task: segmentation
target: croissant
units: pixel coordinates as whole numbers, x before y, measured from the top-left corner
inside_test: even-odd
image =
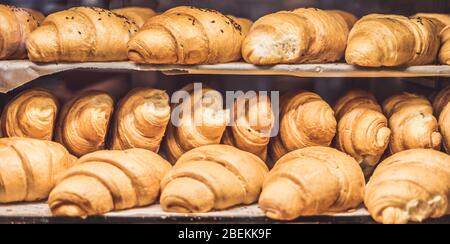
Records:
[[[27,51],[25,45],[27,39],[32,31],[38,27],[44,18],[42,14],[33,10],[21,8],[17,8],[12,6],[0,4],[0,60],[7,59],[22,59],[27,57]]]
[[[369,176],[385,151],[389,144],[391,131],[388,127],[388,123],[387,119],[382,112],[381,106],[377,102],[374,96],[369,92],[358,90],[351,90],[336,103],[335,110],[338,120],[338,126],[336,138],[336,145],[338,149],[356,159],[362,168],[365,176]]]
[[[442,138],[441,134],[438,131],[438,123],[436,119],[433,115],[433,108],[429,101],[424,97],[415,94],[407,93],[402,93],[404,94],[395,95],[389,98],[384,102],[383,107],[384,112],[389,119],[389,126],[392,131],[392,135],[389,147],[392,154],[394,154],[408,149],[425,148],[429,148],[439,150],[441,146]]]
[[[301,216],[305,216],[322,214],[328,212],[340,212],[357,207],[363,201],[365,183],[363,174],[357,162],[351,157],[335,149],[324,147],[310,147],[293,151],[287,154],[277,161],[274,167],[266,178],[259,201],[259,205],[268,218],[280,220],[291,220]]]
[[[274,125],[274,115],[272,111],[271,104],[269,97],[261,95],[262,96],[254,96],[247,99],[244,97],[240,97],[234,102],[232,110],[232,125],[228,128],[226,130],[222,140],[224,144],[231,145],[248,152],[255,154],[265,161],[267,157],[267,146],[270,140],[270,133]]]
[[[115,118],[112,140],[112,149],[121,150],[132,148],[143,148],[154,152],[158,152],[161,142],[166,130],[166,127],[170,119],[170,114],[169,97],[165,91],[148,88],[138,88],[133,90],[119,103]]]
[[[163,211],[183,213],[194,213],[207,212],[213,210],[223,210],[237,205],[254,203],[258,198],[264,179],[268,171],[267,167],[261,159],[253,154],[245,152],[228,145],[208,145],[191,150],[180,157],[173,169],[164,177],[161,183],[162,191],[160,201]]]
[[[398,153],[384,160],[376,169],[366,188],[364,202],[373,218],[378,222],[386,224],[404,224],[410,221],[420,222],[428,218],[436,218],[441,217],[447,213],[450,193],[450,156],[434,150],[428,149],[413,149]]]
[[[241,45],[245,35],[240,25],[232,18],[224,15],[217,11],[209,9],[203,9],[187,6],[182,6],[173,8],[160,15],[154,17],[148,20],[143,27],[140,32],[131,39],[128,44],[128,56],[130,60],[138,63],[161,64],[206,64],[223,63],[240,60],[241,56]]]
[[[364,17],[356,23],[349,36],[346,53],[345,55],[347,63],[355,65],[370,67],[422,65],[433,63],[439,50],[440,45],[439,36],[439,28],[433,21],[427,18],[415,17],[408,18],[403,16],[395,15],[372,14]]]
[[[56,140],[62,144],[74,155],[79,156],[92,152],[103,149],[105,145],[105,140],[110,122],[110,118],[113,112],[113,100],[108,94],[98,91],[90,91],[81,94],[73,98],[63,106],[58,122],[56,133]]]
[[[440,51],[439,56],[440,63],[448,65],[450,65],[450,25],[443,29],[441,35],[442,39],[442,43],[443,43]]]
[[[3,136],[10,137],[24,137],[47,140],[52,140],[54,127],[58,111],[58,103],[55,97],[49,92],[43,89],[29,89],[31,90],[26,90],[15,97],[6,105],[2,113],[1,120],[1,132]]]
[[[83,217],[101,214],[115,210],[119,210],[148,205],[156,201],[160,191],[160,182],[162,178],[170,169],[171,165],[159,155],[148,150],[135,148],[122,151],[115,150],[109,151],[98,151],[84,156],[77,161],[77,165],[68,170],[62,177],[50,194],[48,202],[50,208],[53,214],[57,216],[79,216]]]
[[[350,18],[351,14],[333,11],[325,11],[313,8],[303,8],[290,11],[282,11],[264,16],[254,23],[249,33],[242,44],[242,57],[249,63],[261,65],[266,65],[282,63],[320,63],[337,61],[342,58],[346,47],[346,43],[349,30]],[[353,16],[351,18],[357,18]]]
[[[127,60],[127,43],[131,36],[138,32],[138,26],[125,17],[103,9],[91,7],[76,7],[49,15],[44,21],[41,26],[34,31],[30,36],[27,42],[28,56],[31,61],[42,62],[53,62],[60,61],[75,62],[98,61],[118,61]]]
[[[273,161],[275,162],[284,155],[291,151],[305,147],[316,146],[329,146],[331,143],[336,133],[337,125],[333,109],[318,95],[311,92],[301,91],[287,94],[281,98],[280,109],[280,128],[278,136],[274,137],[269,148],[269,152]]]
[[[227,120],[226,112],[223,108],[223,98],[219,92],[210,88],[203,87],[197,94],[194,90],[194,85],[190,84],[182,89],[188,95],[181,104],[176,104],[173,106],[179,108],[180,115],[178,119],[178,126],[170,122],[167,128],[166,138],[164,142],[165,149],[168,158],[170,162],[175,163],[180,156],[191,149],[205,145],[215,144],[219,144],[226,128]]]
[[[443,142],[445,150],[449,153],[450,153],[450,86],[447,86],[447,87],[440,91],[436,97],[433,103],[433,107],[435,112],[435,114],[438,118],[438,122],[440,131],[443,137]]]
[[[70,155],[64,147],[57,143],[49,141],[27,138],[11,137],[13,138],[0,138],[0,203],[6,203],[28,201],[38,201],[46,198],[56,182],[64,171],[73,166],[76,160],[74,156]]]
[[[137,25],[137,27],[141,28],[145,23],[148,19],[156,15],[156,14],[152,9],[140,7],[125,7],[127,8],[113,9],[112,12],[122,16],[124,16],[129,19],[132,23]]]
[[[450,65],[450,15],[448,14],[423,13],[420,13],[416,15],[416,16],[429,18],[441,23],[441,27],[442,29],[440,33],[441,41],[441,48],[439,54],[439,59],[440,63]]]

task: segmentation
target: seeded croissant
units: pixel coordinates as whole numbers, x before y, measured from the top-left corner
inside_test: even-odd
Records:
[[[398,15],[390,15],[372,14],[364,17],[358,21],[350,32],[345,56],[347,63],[367,67],[394,66],[404,66],[429,64],[434,62],[440,47],[439,34],[440,29],[433,21],[427,18],[415,17],[410,18]]]
[[[98,61],[118,61],[127,60],[127,43],[131,36],[138,32],[138,26],[125,17],[104,9],[91,7],[77,7],[54,13],[50,15],[43,21],[42,25],[33,32],[28,39],[27,44],[28,54],[30,61],[43,62],[55,62],[60,61],[75,62]]]
[[[138,34],[132,38],[128,44],[128,55],[130,60],[138,63],[161,64],[206,64],[223,63],[240,60],[241,56],[241,45],[245,35],[241,25],[233,18],[214,10],[197,8],[189,6],[181,6],[170,9],[164,13],[148,20]]]
[[[7,59],[22,59],[27,57],[26,42],[31,32],[37,28],[45,17],[40,13],[33,10],[21,8],[17,8],[13,6],[5,5],[0,4],[0,60]]]

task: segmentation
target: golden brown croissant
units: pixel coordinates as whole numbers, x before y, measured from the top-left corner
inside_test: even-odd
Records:
[[[33,10],[21,8],[17,8],[12,6],[0,4],[0,60],[5,59],[21,59],[26,58],[27,52],[25,44],[27,39],[32,31],[38,27],[44,18],[42,14]]]
[[[49,92],[43,89],[30,89],[21,93],[12,99],[5,107],[2,113],[1,120],[1,135],[8,137],[23,137],[47,140],[52,140],[56,120],[58,112],[58,103],[55,97]]]
[[[221,210],[243,204],[251,204],[257,200],[261,190],[262,184],[267,173],[268,169],[264,162],[259,158],[251,153],[245,152],[228,145],[209,145],[193,149],[180,157],[173,169],[164,177],[161,183],[162,191],[160,201],[163,210],[170,212],[189,213],[207,212],[214,209]]]
[[[338,15],[343,18],[347,25],[349,31],[351,30],[354,25],[358,20],[358,18],[354,15],[348,12],[340,10],[326,10],[327,13]]]
[[[254,23],[242,46],[242,55],[247,62],[254,64],[265,65],[281,63],[319,63],[336,61],[342,58],[345,50],[347,38],[349,31],[348,24],[352,21],[346,19],[338,12],[329,12],[311,8],[303,8],[290,11],[282,11],[264,16]]]
[[[356,23],[350,33],[347,46],[346,55],[345,54],[347,63],[356,65],[369,67],[422,65],[434,62],[439,49],[440,43],[438,35],[440,30],[436,24],[428,18],[414,17],[409,18],[397,15],[390,15],[372,14],[364,17]]]
[[[183,104],[175,104],[175,107],[181,108],[181,113],[178,119],[179,125],[174,125],[173,123],[169,123],[164,144],[168,158],[171,163],[175,163],[180,156],[186,152],[194,148],[205,145],[215,144],[219,144],[226,128],[227,118],[226,112],[223,108],[223,98],[219,92],[210,88],[203,87],[200,94],[195,94],[193,85],[189,85],[180,90],[187,92],[190,96],[183,100]]]
[[[30,60],[40,62],[50,62],[61,61],[74,62],[97,61],[116,61],[127,60],[127,43],[132,35],[138,32],[138,26],[125,17],[103,9],[91,7],[76,7],[49,15],[44,21],[41,26],[34,31],[30,36],[27,42],[28,55]]]
[[[143,26],[148,19],[156,15],[156,14],[152,9],[140,7],[127,7],[125,8],[115,9],[111,11],[119,15],[124,16],[129,19],[132,23],[137,25],[140,29]]]
[[[448,210],[448,204],[450,193],[450,156],[434,150],[428,149],[413,149],[398,153],[388,158],[379,164],[369,182],[366,188],[364,202],[373,218],[378,222],[386,224],[402,224],[412,221],[420,222],[428,218],[437,218],[446,214]]]
[[[112,149],[121,150],[132,148],[143,148],[154,152],[158,152],[161,142],[166,130],[166,127],[170,119],[170,114],[169,97],[165,91],[148,88],[138,88],[133,90],[118,104],[118,108],[115,117],[112,140]]]
[[[450,15],[448,14],[425,13],[420,13],[416,15],[416,16],[429,18],[441,23],[442,25],[442,30],[440,31],[441,43],[441,48],[439,54],[439,59],[440,63],[450,65]]]
[[[440,91],[436,97],[434,101],[433,106],[435,114],[438,118],[438,122],[440,131],[443,137],[443,142],[445,150],[449,153],[450,153],[450,86],[447,86],[447,87]]]
[[[162,14],[149,19],[138,34],[133,37],[128,44],[128,55],[131,60],[139,63],[162,64],[197,64],[206,63],[210,64],[236,61],[241,58],[241,45],[245,35],[241,27],[234,19],[224,15],[217,11],[208,9],[203,9],[187,6],[179,6],[171,9]]]
[[[383,105],[384,114],[389,118],[389,126],[392,131],[392,135],[390,145],[390,151],[393,154],[409,149],[424,148],[429,148],[439,150],[441,147],[442,137],[438,130],[438,123],[436,119],[433,115],[433,108],[429,101],[424,97],[406,92],[401,94],[392,96],[385,101]]]
[[[234,102],[232,112],[232,124],[226,131],[222,139],[223,143],[225,144],[234,146],[242,150],[255,154],[265,161],[267,157],[267,146],[270,140],[270,133],[274,125],[274,115],[269,97],[261,95],[263,96],[255,96],[247,99],[244,97],[240,97]]]
[[[57,143],[49,141],[27,138],[11,137],[13,138],[0,138],[0,203],[5,203],[27,201],[35,201],[45,199],[63,172],[74,165],[76,158],[68,153],[64,147]]]
[[[148,150],[135,148],[122,151],[115,150],[107,151],[98,151],[84,156],[77,161],[77,165],[68,170],[62,177],[50,194],[48,202],[51,210],[54,215],[61,216],[79,216],[83,217],[105,213],[114,210],[119,210],[148,205],[155,202],[160,192],[160,182],[162,178],[170,169],[171,165],[159,155]]]
[[[336,144],[337,148],[355,158],[362,168],[365,176],[369,176],[385,151],[389,144],[391,131],[388,127],[388,123],[387,119],[384,115],[380,106],[373,95],[368,92],[360,90],[351,90],[336,103],[335,110],[338,120],[338,128],[336,138]]]
[[[268,175],[265,180],[259,202],[261,208],[269,218],[281,220],[291,220],[301,216],[316,215],[331,212],[341,212],[358,206],[363,200],[365,182],[363,173],[355,160],[351,157],[335,149],[324,147],[310,147],[296,150],[287,154],[277,161],[275,166]]]
[[[103,149],[105,145],[105,139],[109,126],[114,104],[113,100],[108,94],[98,91],[90,91],[81,94],[73,98],[63,106],[58,122],[56,133],[56,140],[62,144],[74,155],[79,156],[92,152]]]
[[[439,55],[439,59],[442,64],[450,65],[450,25],[448,26],[442,30],[441,36],[442,38],[442,44],[443,42]]]
[[[275,162],[284,155],[291,151],[301,148],[313,146],[329,146],[331,143],[336,133],[337,122],[335,118],[333,109],[318,95],[311,92],[301,91],[284,95],[281,99],[280,124],[280,130],[278,136],[273,138],[270,145],[269,150],[272,160]]]

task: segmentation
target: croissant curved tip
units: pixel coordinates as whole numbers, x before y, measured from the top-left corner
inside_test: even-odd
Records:
[[[440,149],[442,141],[442,135],[438,132],[433,132],[431,136],[432,148],[439,149]]]
[[[385,224],[407,224],[409,221],[409,215],[404,211],[398,208],[393,207],[389,207],[385,209],[384,209],[381,216],[382,218],[382,223]]]
[[[88,214],[83,210],[81,208],[74,204],[64,204],[54,207],[51,208],[52,214],[56,216],[60,216],[77,217],[86,217]]]
[[[48,62],[55,61],[59,56],[59,43],[55,28],[53,25],[45,25],[40,27],[31,33],[28,39],[26,44],[28,52],[28,56],[31,61]],[[45,48],[45,52],[41,51]]]
[[[385,127],[384,127],[379,130],[378,131],[377,135],[376,140],[378,146],[383,147],[389,143],[391,134],[391,130],[389,128]]]
[[[171,35],[167,31],[158,29],[146,29],[148,30],[143,30],[132,38],[128,43],[128,58],[132,61],[139,63],[160,64],[164,64],[177,63],[177,54],[175,50],[176,46]]]
[[[163,210],[168,212],[187,213],[200,213],[207,212],[214,208],[215,199],[214,195],[208,187],[204,183],[190,178],[185,177],[173,179],[164,187],[161,194],[160,203]]]
[[[383,53],[375,43],[369,38],[363,36],[359,38],[353,38],[349,43],[345,55],[346,62],[350,64],[355,65],[367,67],[382,67]]]

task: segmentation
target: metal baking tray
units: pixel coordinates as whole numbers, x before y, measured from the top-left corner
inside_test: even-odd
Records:
[[[250,64],[240,62],[214,65],[143,65],[130,62],[116,62],[58,63],[40,64],[31,62],[27,60],[14,60],[10,61],[0,61],[0,92],[5,93],[12,90],[40,77],[69,70],[82,69],[108,70],[154,71],[159,71],[169,75],[186,74],[206,74],[229,75],[282,75],[302,77],[450,77],[450,66],[444,65],[413,66],[404,68],[364,68],[342,63],[322,64],[277,65],[269,66],[257,66]]]

